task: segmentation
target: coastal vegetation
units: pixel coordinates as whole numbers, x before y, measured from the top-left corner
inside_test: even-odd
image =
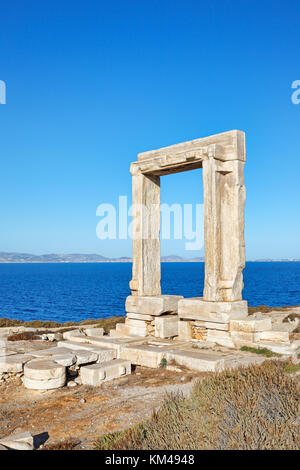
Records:
[[[240,351],[245,351],[250,352],[256,354],[262,355],[269,358],[272,357],[279,357],[282,355],[278,353],[276,353],[266,348],[258,348],[246,346],[242,346],[240,349],[242,350]]]
[[[300,448],[299,396],[299,385],[291,374],[290,368],[296,369],[293,365],[280,361],[267,360],[262,364],[234,370],[229,370],[209,376],[196,383],[189,398],[179,394],[169,396],[161,408],[153,414],[152,419],[123,431],[104,435],[95,444],[95,450],[128,450],[149,449],[164,450],[225,449],[236,450],[291,449],[295,450]]]
[[[0,318],[0,327],[14,327],[21,326],[33,328],[58,328],[57,332],[63,331],[67,331],[68,327],[83,326],[91,325],[92,324],[103,328],[107,334],[111,329],[114,329],[116,324],[125,321],[125,317],[119,316],[113,316],[113,317],[94,319],[87,319],[80,322],[73,322],[71,321],[64,323],[49,321],[31,320],[33,321],[23,321],[15,319]]]

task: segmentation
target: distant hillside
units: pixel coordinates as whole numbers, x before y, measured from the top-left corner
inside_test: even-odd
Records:
[[[170,255],[168,256],[162,256],[161,259],[162,262],[200,262],[204,261],[204,257],[186,258],[175,255]]]
[[[85,263],[90,262],[94,263],[99,262],[109,262],[114,261],[109,258],[96,254],[52,254],[36,255],[24,253],[10,253],[0,252],[0,263]],[[126,258],[121,258],[117,261],[124,261]]]
[[[51,254],[37,255],[25,253],[14,253],[0,252],[0,263],[100,263],[123,262],[133,262],[130,257],[108,258],[98,254]],[[162,262],[188,262],[203,261],[205,258],[197,258],[189,259],[174,255],[167,256],[163,256],[161,259]]]
[[[0,263],[107,263],[132,262],[131,257],[108,258],[98,254],[51,254],[37,255],[25,253],[14,253],[0,252]],[[204,257],[187,258],[175,255],[170,255],[166,256],[161,256],[161,262],[204,262]],[[269,262],[276,261],[280,261],[284,262],[289,261],[300,261],[299,259],[285,259],[281,260],[263,259],[258,260],[250,260],[252,261]]]

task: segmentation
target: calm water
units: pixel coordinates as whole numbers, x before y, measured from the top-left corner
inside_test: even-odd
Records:
[[[124,315],[124,304],[126,297],[129,293],[128,283],[131,278],[131,263],[102,263],[100,264],[0,264],[0,317],[15,318],[25,320],[31,320],[35,319],[59,321],[78,321],[88,318],[97,318],[118,315]],[[300,262],[252,262],[247,264],[244,273],[244,279],[245,287],[243,296],[252,307],[262,304],[273,306],[292,305],[300,305]],[[162,291],[166,294],[178,294],[189,297],[202,295],[204,275],[204,263],[162,263]]]

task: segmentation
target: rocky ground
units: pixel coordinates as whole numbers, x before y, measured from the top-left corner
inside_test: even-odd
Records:
[[[66,387],[51,391],[35,391],[25,389],[20,378],[12,378],[5,382],[0,384],[0,439],[11,434],[28,431],[37,438],[40,449],[55,448],[61,448],[92,449],[95,440],[105,433],[123,429],[147,419],[161,404],[169,393],[180,391],[188,395],[194,381],[209,374],[184,370],[180,373],[163,369],[151,369],[136,367],[132,375],[108,382],[99,387],[92,387],[84,385],[78,385],[74,388]]]
[[[13,434],[28,431],[35,437],[35,447],[41,449],[92,449],[101,436],[114,431],[120,431],[146,420],[159,408],[169,394],[180,392],[188,396],[195,382],[214,374],[210,372],[198,372],[189,370],[181,366],[168,365],[167,368],[150,369],[138,366],[133,368],[132,374],[104,383],[100,386],[94,387],[78,384],[73,387],[66,386],[60,389],[43,391],[28,390],[24,387],[20,376],[5,376],[0,381],[0,439]],[[14,351],[23,354],[31,351],[55,347],[55,343],[34,338],[29,335],[27,339],[18,336],[12,337],[11,346]],[[272,321],[275,327],[285,325],[288,330],[292,322],[298,322],[300,315],[299,307],[286,309],[272,310]],[[109,319],[109,325],[101,324],[108,332],[119,319]],[[296,369],[292,371],[297,383],[299,376],[299,366],[290,365]],[[6,319],[2,319],[2,327],[8,327],[12,326]],[[294,329],[295,339],[300,335],[299,328]],[[240,355],[249,356],[249,351],[244,352],[239,351]]]

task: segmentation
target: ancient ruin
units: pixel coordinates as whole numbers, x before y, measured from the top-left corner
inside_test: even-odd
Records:
[[[289,357],[295,362],[299,362],[300,341],[298,332],[294,333],[298,325],[299,307],[267,314],[259,312],[248,314],[247,302],[242,299],[243,281],[243,271],[245,264],[244,221],[245,188],[244,184],[245,146],[245,133],[235,130],[139,154],[137,162],[131,164],[134,212],[133,217],[133,254],[132,279],[130,283],[131,295],[127,297],[125,306],[126,316],[125,323],[120,323],[107,335],[97,325],[59,333],[54,331],[40,336],[41,341],[57,342],[55,346],[39,349],[32,346],[30,350],[23,352],[7,341],[8,335],[18,328],[2,328],[0,339],[0,383],[13,374],[21,377],[26,388],[44,390],[82,384],[98,386],[104,382],[130,374],[132,365],[153,368],[172,367],[179,371],[181,366],[198,371],[220,371],[225,369],[265,361],[266,357],[247,351],[242,351],[240,347],[266,348],[284,359]],[[203,297],[185,298],[179,295],[161,295],[160,238],[160,176],[202,167],[204,185],[205,277]]]
[[[127,313],[150,313],[146,305],[156,305],[160,302],[177,302],[179,299],[169,297],[165,300],[161,297],[160,240],[160,176],[203,167],[205,252],[205,280],[203,298],[181,299],[178,308],[179,318],[187,319],[222,322],[247,316],[247,303],[242,301],[243,271],[245,264],[244,220],[245,189],[244,182],[244,167],[246,158],[245,145],[245,134],[239,130],[228,132],[171,146],[157,150],[139,154],[138,161],[131,164],[133,204],[135,208],[133,227],[133,259],[132,280],[130,284],[132,298],[127,298],[126,309]],[[170,305],[166,305],[160,313],[167,312]],[[153,312],[158,315],[157,311],[154,307]],[[171,306],[171,311],[175,309]]]
[[[288,331],[273,331],[271,318],[264,315],[248,316],[247,302],[242,299],[243,281],[243,271],[245,264],[244,220],[245,191],[244,178],[244,167],[246,159],[245,132],[236,130],[194,140],[139,154],[137,162],[131,163],[133,211],[132,279],[130,283],[131,295],[126,300],[126,324],[117,324],[115,335],[166,338],[175,338],[181,341],[205,341],[207,346],[212,343],[232,348],[239,348],[243,345],[262,346],[267,342],[267,346],[277,352],[299,347],[299,343],[293,343],[293,347],[289,344],[290,339]],[[205,273],[203,297],[185,298],[179,296],[161,295],[160,236],[160,176],[196,169],[203,168],[204,206]]]

